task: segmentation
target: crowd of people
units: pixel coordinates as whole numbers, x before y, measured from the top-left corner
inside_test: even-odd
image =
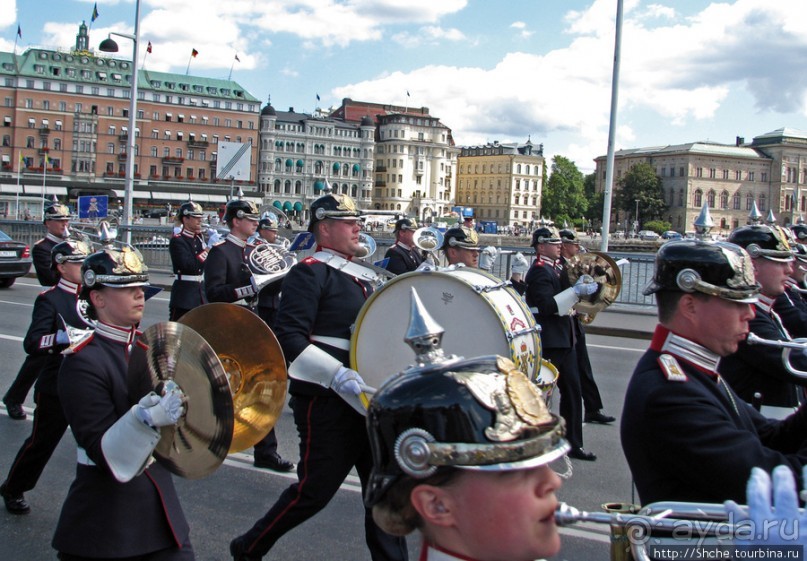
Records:
[[[211,248],[202,236],[203,209],[191,199],[178,208],[176,232],[168,245],[175,275],[167,314],[171,322],[206,303],[220,302],[247,307],[273,329],[288,364],[289,402],[299,438],[298,465],[279,456],[274,429],[254,447],[254,466],[284,472],[296,469],[297,478],[252,526],[231,540],[229,551],[235,561],[263,560],[277,541],[326,507],[352,469],[357,471],[363,491],[365,542],[373,561],[408,561],[406,535],[418,529],[422,536],[422,561],[475,560],[523,561],[555,555],[561,546],[554,517],[561,480],[551,463],[565,456],[578,461],[596,461],[595,442],[583,447],[586,423],[613,424],[597,387],[577,304],[604,289],[594,277],[570,275],[581,248],[576,232],[542,225],[532,232],[533,263],[516,254],[506,289],[525,302],[541,332],[542,356],[558,369],[559,415],[553,414],[539,386],[517,367],[515,357],[452,357],[441,348],[443,329],[414,295],[405,342],[413,349],[413,366],[376,390],[350,365],[351,332],[363,306],[384,281],[376,267],[361,260],[362,212],[348,196],[327,192],[311,204],[308,228],[316,250],[271,283],[258,282],[249,257],[263,243],[283,253],[277,217],[238,197],[229,202],[222,217],[230,232]],[[737,228],[726,242],[686,240],[665,243],[657,253],[655,273],[644,293],[656,295],[659,322],[649,347],[636,366],[621,407],[620,441],[641,501],[725,502],[735,516],[774,528],[806,518],[797,508],[807,457],[807,412],[802,353],[793,353],[793,368],[786,367],[776,343],[807,333],[806,229],[754,224]],[[3,400],[10,419],[25,419],[22,403],[34,385],[34,424],[0,487],[6,510],[18,516],[32,511],[23,493],[31,491],[69,425],[77,445],[77,467],[51,541],[62,561],[91,559],[194,560],[189,529],[169,470],[151,459],[163,428],[177,424],[185,411],[186,395],[174,384],[143,396],[130,396],[125,377],[133,348],[144,345],[139,328],[149,294],[149,270],[135,250],[108,244],[95,252],[83,241],[68,237],[69,212],[56,202],[45,211],[46,236],[32,250],[38,280],[47,289],[37,297],[24,346],[27,357]],[[414,238],[416,220],[400,218],[384,262],[391,275],[432,273],[437,247],[425,253]],[[439,249],[449,269],[478,268],[483,250],[472,217],[446,231]],[[752,347],[748,332],[766,341],[766,347]],[[804,544],[807,527],[796,531],[796,543]],[[757,534],[748,543],[776,543]],[[748,501],[750,512],[736,506]]]

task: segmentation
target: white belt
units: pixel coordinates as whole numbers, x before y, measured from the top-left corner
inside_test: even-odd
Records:
[[[96,466],[95,462],[91,460],[84,449],[78,446],[77,451],[77,463],[82,465],[91,466]]]
[[[529,311],[534,314],[538,314],[540,313],[538,308],[534,306],[530,307],[529,306]]]
[[[201,282],[205,279],[203,275],[188,275],[176,274],[174,278],[178,281],[182,281]]]
[[[336,348],[347,351],[350,349],[350,340],[348,339],[333,337],[329,336],[315,335],[310,335],[309,339],[314,342],[319,342],[330,346]]]
[[[770,419],[783,420],[794,413],[797,409],[793,407],[782,407],[776,406],[762,405],[760,409],[760,413],[764,416]]]

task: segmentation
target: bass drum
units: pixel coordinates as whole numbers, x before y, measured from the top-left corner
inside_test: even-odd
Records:
[[[534,382],[538,381],[541,365],[541,353],[540,330],[527,306],[516,291],[496,277],[472,267],[453,270],[412,272],[396,276],[370,297],[360,311],[351,341],[351,367],[357,371],[368,385],[378,388],[389,378],[410,366],[414,360],[414,352],[404,341],[410,317],[411,289],[415,289],[427,311],[445,330],[442,342],[443,352],[468,358],[496,354],[509,358]]]

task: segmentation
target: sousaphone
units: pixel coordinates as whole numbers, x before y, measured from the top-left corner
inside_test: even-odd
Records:
[[[266,436],[275,424],[285,403],[287,376],[284,356],[275,336],[262,320],[245,308],[231,304],[215,303],[199,307],[184,315],[179,322],[167,322],[154,325],[146,330],[133,350],[128,372],[129,394],[134,403],[150,391],[161,392],[162,386],[170,380],[177,384],[187,397],[185,413],[176,426],[161,428],[162,436],[154,452],[155,458],[173,473],[191,479],[206,476],[217,469],[228,453],[237,452],[255,445]]]
[[[604,253],[595,251],[591,251],[584,253],[580,253],[568,261],[567,271],[570,282],[573,286],[582,275],[589,275],[600,285],[594,294],[582,298],[573,308],[580,314],[580,320],[585,324],[591,323],[598,312],[606,308],[615,302],[620,292],[622,284],[621,272],[618,265],[611,257]]]

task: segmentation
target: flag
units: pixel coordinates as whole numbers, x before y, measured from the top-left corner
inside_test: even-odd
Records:
[[[94,5],[94,6],[91,19],[91,23],[93,23],[99,16],[99,14],[97,8],[97,1]]]
[[[152,43],[149,41],[147,45],[147,47],[146,52],[150,54],[152,53]]]
[[[194,59],[200,53],[194,48],[192,51],[191,55]]]
[[[316,97],[317,101],[320,101],[320,95],[318,94],[316,94]]]
[[[17,34],[17,35],[21,40],[22,38],[21,29],[20,25],[18,25]]]
[[[405,96],[410,97],[410,93],[407,89],[406,94],[407,95]]]
[[[19,159],[21,163],[24,163],[25,161],[25,159],[22,153],[20,153]]]
[[[240,60],[236,52],[235,57],[235,61],[240,62]]]

